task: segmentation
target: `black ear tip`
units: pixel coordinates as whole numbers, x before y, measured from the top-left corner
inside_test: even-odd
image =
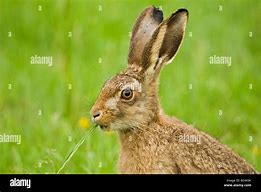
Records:
[[[176,13],[185,13],[188,17],[189,13],[188,10],[184,8],[181,8],[177,10]]]
[[[159,9],[153,6],[153,18],[160,23],[161,22],[163,21],[163,12]]]

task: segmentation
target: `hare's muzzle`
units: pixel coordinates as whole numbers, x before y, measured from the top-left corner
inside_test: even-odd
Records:
[[[97,121],[101,118],[101,114],[102,114],[100,110],[95,111],[97,110],[91,110],[91,114],[93,122],[96,123],[97,123]]]
[[[95,119],[96,118],[100,118],[98,117],[102,114],[101,113],[100,111],[97,111],[93,113],[93,118]]]
[[[103,124],[101,121],[102,113],[102,111],[98,110],[91,110],[91,112],[92,120],[95,125],[95,126],[99,126],[100,128],[105,130],[108,129],[108,126]]]

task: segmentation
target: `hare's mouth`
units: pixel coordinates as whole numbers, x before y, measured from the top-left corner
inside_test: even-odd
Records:
[[[99,127],[101,129],[105,131],[110,130],[110,126],[106,125],[98,124],[96,124],[95,127]]]
[[[109,126],[105,125],[101,125],[99,126],[102,130],[106,130],[110,129]]]

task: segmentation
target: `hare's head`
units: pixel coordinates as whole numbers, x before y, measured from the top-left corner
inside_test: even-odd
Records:
[[[133,28],[128,58],[128,66],[126,70],[108,80],[103,87],[100,94],[91,110],[91,114],[95,123],[104,129],[125,130],[134,129],[157,119],[159,112],[159,107],[157,95],[157,80],[162,66],[171,62],[178,50],[182,41],[188,17],[188,11],[184,9],[180,9],[174,13],[167,19],[163,21],[163,15],[162,11],[154,7],[149,7],[142,12]]]

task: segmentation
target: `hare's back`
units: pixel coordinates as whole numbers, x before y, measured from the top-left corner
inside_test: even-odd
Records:
[[[176,167],[180,170],[181,173],[255,173],[255,171],[246,161],[233,151],[229,148],[218,141],[214,138],[207,134],[175,118],[163,117],[164,123],[165,124],[164,129],[169,130],[164,132],[169,132],[167,137],[170,137],[169,141],[171,141],[171,150],[170,152]]]

